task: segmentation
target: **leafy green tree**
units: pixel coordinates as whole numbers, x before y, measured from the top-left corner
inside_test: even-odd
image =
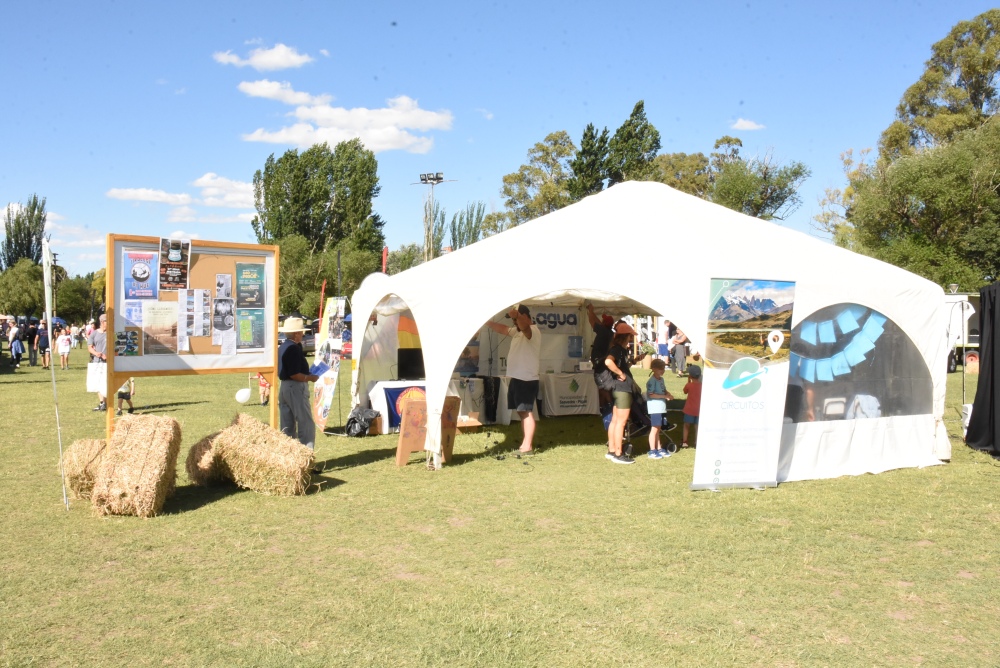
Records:
[[[357,247],[351,239],[344,240],[335,248],[320,252],[312,252],[310,241],[299,235],[292,234],[277,241],[281,251],[279,274],[279,308],[282,313],[292,313],[297,311],[307,317],[315,317],[319,310],[321,287],[325,279],[327,284],[326,295],[343,294],[352,294],[367,275],[380,269],[381,254],[367,249]],[[341,282],[339,286],[337,269],[338,253],[340,252]]]
[[[483,202],[468,203],[465,209],[453,215],[449,228],[450,245],[454,251],[476,242],[481,238],[485,214],[485,206]]]
[[[428,261],[441,255],[443,247],[446,211],[441,207],[440,201],[433,202],[428,198],[424,204],[424,230],[423,261]]]
[[[853,195],[847,217],[862,251],[922,275],[942,285],[955,282],[967,290],[977,289],[1000,274],[1000,123],[990,119],[980,127],[957,134],[951,143],[899,157],[895,161],[879,160],[849,176]]]
[[[93,273],[91,285],[91,294],[92,304],[96,305],[92,309],[92,315],[95,309],[97,313],[104,313],[106,302],[106,270],[102,268]]]
[[[654,158],[653,165],[655,169],[654,180],[661,182],[683,192],[707,199],[711,189],[711,172],[709,160],[704,154],[699,152],[690,154],[680,153],[660,154]]]
[[[933,45],[931,58],[925,63],[925,70],[919,79],[906,90],[897,109],[897,120],[883,133],[880,143],[880,152],[883,158],[892,159],[908,153],[915,147],[939,145],[950,141],[960,132],[977,127],[1000,109],[996,80],[1000,72],[1000,9],[990,9],[971,20],[957,23],[946,37]]]
[[[567,183],[567,188],[571,202],[578,201],[588,196],[602,191],[607,177],[606,167],[608,159],[609,134],[606,126],[599,135],[592,123],[586,126],[580,143],[580,147],[575,156],[568,164],[572,174]]]
[[[381,219],[372,211],[372,201],[380,192],[375,156],[357,138],[337,144],[332,152],[326,143],[315,145],[301,153],[294,149],[287,151],[277,160],[272,153],[267,159],[263,170],[258,170],[253,178],[256,215],[251,223],[259,243],[271,243],[296,233],[309,241],[312,252],[322,252],[334,247],[344,239],[357,236],[360,246],[373,251],[384,243]]]
[[[843,189],[835,188],[826,188],[823,196],[820,201],[821,212],[813,217],[814,227],[820,234],[830,239],[835,245],[859,252],[864,252],[855,230],[848,218],[854,202],[855,192],[854,184],[870,167],[867,159],[872,149],[863,149],[856,160],[852,149],[841,154],[843,167],[848,183]]]
[[[606,164],[606,172],[610,186],[629,180],[642,181],[655,179],[656,172],[653,161],[660,149],[660,134],[647,119],[644,108],[644,101],[640,100],[636,103],[630,116],[615,132],[608,144],[608,156]]]
[[[5,235],[0,253],[0,269],[14,267],[20,259],[26,258],[37,264],[41,264],[42,254],[42,240],[48,237],[44,233],[47,216],[45,209],[46,199],[33,194],[28,200],[27,204],[16,207],[11,205],[6,208],[4,219]]]
[[[44,309],[44,298],[43,269],[30,258],[22,258],[0,274],[0,311],[10,314],[29,316],[40,316]]]
[[[93,279],[93,273],[85,276],[77,276],[58,281],[55,293],[55,314],[71,323],[81,323],[91,318],[93,305],[91,286]]]
[[[782,220],[797,209],[802,202],[797,190],[811,172],[802,162],[792,162],[787,165],[778,165],[770,154],[747,159],[738,154],[743,143],[736,137],[725,136],[715,142],[716,152],[712,153],[710,160],[712,169],[710,199],[716,203],[751,216],[767,220]]]
[[[481,234],[483,238],[499,234],[512,226],[509,218],[505,212],[501,211],[492,211],[485,215],[482,223]]]
[[[506,208],[507,226],[515,226],[555,211],[571,203],[567,185],[571,173],[567,162],[577,149],[566,131],[559,131],[548,134],[543,141],[535,144],[528,152],[528,163],[522,166],[515,172],[505,175],[501,192]]]
[[[401,246],[398,250],[390,251],[388,255],[387,264],[387,274],[392,275],[396,274],[416,266],[422,263],[423,251],[421,245],[414,243]]]

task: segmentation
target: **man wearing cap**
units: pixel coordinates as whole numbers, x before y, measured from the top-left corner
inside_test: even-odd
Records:
[[[511,344],[507,359],[507,374],[510,378],[507,396],[508,408],[516,411],[520,418],[523,432],[523,440],[519,449],[521,453],[533,453],[533,440],[536,424],[533,413],[539,387],[540,331],[532,322],[529,309],[522,304],[516,310],[512,308],[508,315],[514,322],[514,327],[492,321],[487,322],[489,327],[500,334],[512,337]]]
[[[102,314],[99,318],[99,328],[93,330],[87,339],[91,362],[100,363],[106,363],[107,359],[107,314]],[[102,392],[98,392],[99,405],[92,410],[97,411],[106,411],[106,397]]]
[[[288,317],[279,331],[287,336],[278,351],[279,401],[279,417],[281,431],[288,436],[296,438],[310,449],[314,449],[315,433],[315,425],[312,415],[308,382],[318,381],[318,376],[311,374],[301,343],[306,328],[302,318]]]

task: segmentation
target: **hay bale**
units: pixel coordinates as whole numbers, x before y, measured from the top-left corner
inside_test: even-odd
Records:
[[[207,486],[221,483],[229,480],[214,447],[214,443],[220,432],[216,432],[200,440],[190,448],[185,465],[188,476],[192,483],[201,486]]]
[[[150,518],[160,512],[167,497],[173,494],[176,483],[176,469],[181,439],[181,431],[178,422],[170,417],[147,415],[125,416],[119,420],[102,462],[98,468],[91,499],[98,514],[131,515]]]
[[[62,470],[66,485],[70,489],[73,499],[90,499],[93,488],[95,475],[106,451],[106,441],[102,439],[80,439],[72,443],[63,455]]]
[[[314,451],[295,440],[248,415],[239,414],[231,426],[219,433],[214,442],[215,455],[221,460],[224,475],[243,488],[267,495],[288,496],[304,494],[311,482],[310,471],[313,465]]]

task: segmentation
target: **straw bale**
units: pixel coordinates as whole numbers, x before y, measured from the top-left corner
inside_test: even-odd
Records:
[[[311,482],[310,471],[313,465],[314,451],[247,414],[239,414],[231,426],[220,432],[213,445],[217,457],[221,460],[225,475],[243,488],[267,495],[288,496],[304,494]]]
[[[120,418],[96,476],[92,496],[93,505],[99,514],[130,515],[150,517],[160,513],[166,498],[173,494],[176,483],[176,469],[181,439],[181,431],[178,422],[170,417],[150,415],[136,415]]]
[[[189,478],[194,485],[207,486],[221,483],[229,480],[213,445],[220,432],[216,432],[200,440],[190,448],[186,461],[186,470]]]
[[[66,483],[74,499],[90,499],[93,488],[96,472],[106,452],[106,441],[102,439],[80,439],[72,443],[64,453],[62,471]]]

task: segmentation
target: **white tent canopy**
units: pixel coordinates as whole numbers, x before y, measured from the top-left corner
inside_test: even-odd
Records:
[[[869,419],[862,429],[853,421],[786,424],[783,435],[783,480],[826,477],[926,465],[950,458],[950,444],[942,421],[946,374],[946,318],[943,289],[919,276],[772,223],[750,217],[656,183],[627,182],[577,203],[394,276],[371,274],[352,298],[355,358],[364,361],[368,314],[387,315],[409,309],[419,329],[425,367],[429,422],[426,449],[440,452],[439,414],[455,364],[471,336],[492,316],[520,302],[577,306],[585,300],[621,313],[634,312],[667,316],[687,333],[696,349],[705,350],[710,279],[718,278],[794,281],[796,285],[792,327],[821,308],[843,303],[860,305],[882,313],[906,333],[929,372],[933,408],[925,415]],[[835,457],[823,450],[832,443],[838,443]],[[680,247],[671,245],[684,236],[688,240]],[[800,471],[797,462],[811,463]]]

